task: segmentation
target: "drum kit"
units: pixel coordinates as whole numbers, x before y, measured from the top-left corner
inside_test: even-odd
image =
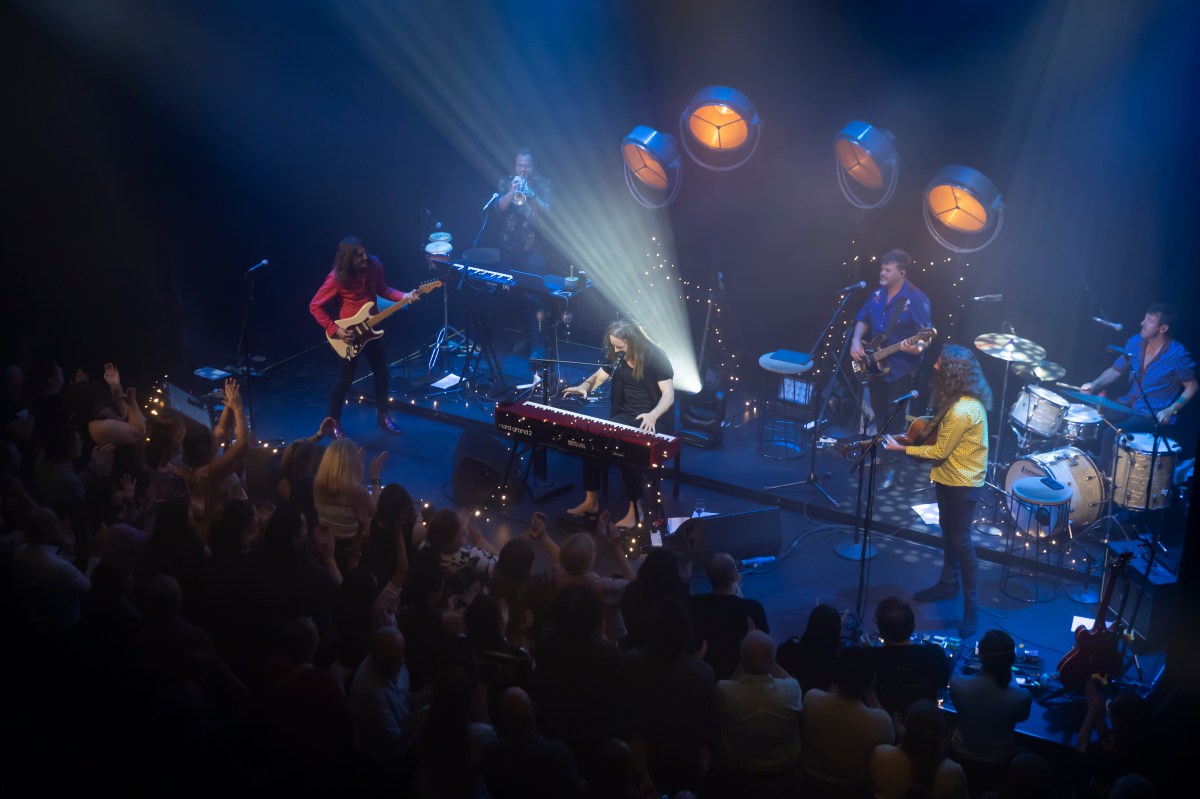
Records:
[[[1062,381],[1067,369],[1046,359],[1046,350],[1032,341],[1005,333],[980,335],[974,340],[977,350],[1007,363],[1000,408],[1007,408],[1005,424],[1000,425],[993,458],[992,487],[1000,492],[997,477],[1004,472],[1003,492],[1010,498],[1010,517],[1016,529],[1030,535],[1038,524],[1051,529],[1069,529],[1076,535],[1111,517],[1110,503],[1128,511],[1158,510],[1167,507],[1174,492],[1174,475],[1181,448],[1175,441],[1159,436],[1156,455],[1153,433],[1120,434],[1119,423],[1130,416],[1130,409],[1104,397],[1088,394]],[[1051,509],[1052,519],[1034,519],[1011,500],[1015,482],[1031,476],[1064,486],[1071,494],[1066,507]],[[1017,435],[1016,459],[1003,464],[1000,444],[1006,425]],[[1102,464],[1101,447],[1105,426],[1117,433],[1109,462]],[[1008,372],[1026,381],[1012,406],[1007,406]],[[998,536],[1004,534],[997,526],[980,523],[980,528]],[[1041,383],[1051,383],[1061,391],[1052,391]]]

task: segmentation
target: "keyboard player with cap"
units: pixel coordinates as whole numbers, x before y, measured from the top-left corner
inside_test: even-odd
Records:
[[[628,320],[618,320],[608,325],[604,339],[605,364],[581,383],[564,390],[564,396],[577,396],[584,398],[612,378],[610,421],[638,427],[649,433],[671,433],[674,426],[674,402],[673,369],[664,352],[650,341],[638,325]],[[599,492],[604,464],[599,459],[584,458],[583,471],[584,501],[567,512],[573,516],[590,516],[600,512]],[[638,502],[643,499],[644,478],[640,470],[626,466],[622,471],[628,505],[626,514],[616,525],[623,530],[632,528],[638,523]]]

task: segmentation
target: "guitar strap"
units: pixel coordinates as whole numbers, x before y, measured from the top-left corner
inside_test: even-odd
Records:
[[[910,300],[906,297],[902,306],[897,301],[896,306],[888,322],[884,337],[884,343],[887,345],[898,321],[899,317],[908,307]],[[885,313],[887,308],[886,303],[886,291],[885,294]]]

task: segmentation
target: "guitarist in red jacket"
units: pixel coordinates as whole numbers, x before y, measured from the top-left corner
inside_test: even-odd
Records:
[[[419,294],[402,292],[387,285],[382,265],[378,258],[368,254],[363,244],[356,237],[347,237],[339,243],[332,269],[310,303],[310,313],[329,335],[346,341],[353,335],[341,327],[324,307],[337,299],[339,320],[353,316],[365,305],[381,297],[394,302],[419,300]],[[402,432],[388,414],[389,374],[386,352],[382,339],[368,341],[359,354],[366,358],[373,373],[378,425],[386,432],[397,435]],[[346,396],[354,378],[358,356],[342,360],[337,379],[331,391],[327,415],[339,423]]]
[[[928,297],[907,279],[907,273],[913,263],[912,257],[904,250],[892,249],[880,258],[879,288],[871,294],[857,314],[850,349],[852,358],[859,361],[867,358],[871,351],[901,342],[932,326],[931,307]],[[893,409],[888,404],[915,388],[917,372],[921,362],[924,345],[904,344],[879,365],[887,371],[871,380],[868,392],[877,427],[883,424]],[[897,432],[904,429],[905,414],[900,412],[887,432]],[[885,490],[892,487],[894,480],[894,468],[887,468],[885,478],[880,487]],[[883,463],[887,464],[891,457],[885,453],[880,456]],[[863,339],[869,333],[872,339],[865,345]]]

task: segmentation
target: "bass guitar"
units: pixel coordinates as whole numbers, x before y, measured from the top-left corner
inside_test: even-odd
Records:
[[[406,297],[380,312],[372,314],[377,304],[373,302],[367,303],[352,317],[337,320],[337,325],[351,333],[351,338],[347,340],[339,339],[327,333],[326,337],[330,345],[339,356],[347,360],[353,359],[368,342],[383,335],[383,331],[376,328],[389,316],[413,301],[410,297]],[[422,296],[442,286],[442,281],[434,279],[421,283],[411,294]]]
[[[1075,646],[1058,662],[1059,679],[1064,689],[1072,691],[1082,690],[1093,675],[1101,674],[1110,677],[1118,675],[1123,668],[1123,660],[1119,650],[1120,638],[1118,631],[1108,627],[1106,621],[1107,612],[1117,579],[1124,571],[1128,562],[1133,556],[1133,552],[1125,552],[1119,555],[1112,568],[1098,608],[1096,617],[1091,630],[1081,625],[1075,630]]]
[[[852,366],[854,373],[864,380],[881,377],[891,369],[886,366],[881,366],[879,363],[905,346],[916,346],[923,350],[937,335],[936,328],[926,328],[921,330],[915,335],[887,347],[882,346],[886,334],[882,334],[864,345],[865,356],[860,360],[852,360]]]

